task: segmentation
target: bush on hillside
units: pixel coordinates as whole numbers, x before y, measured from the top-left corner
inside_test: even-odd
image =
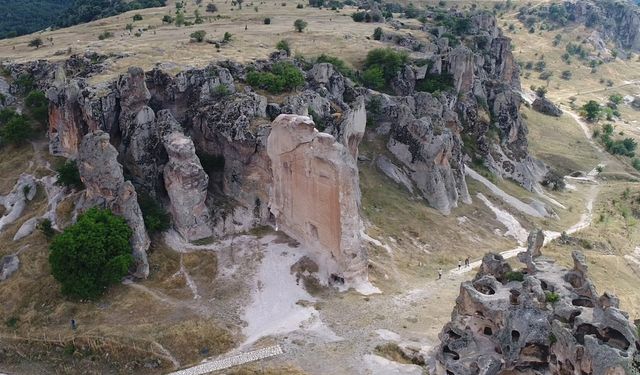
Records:
[[[140,193],[138,196],[138,203],[142,212],[145,225],[148,232],[153,233],[158,233],[169,229],[171,220],[169,213],[165,210],[163,206],[149,195],[145,193]]]
[[[117,283],[126,275],[134,262],[131,253],[131,247],[129,242],[132,232],[123,218],[115,216],[109,210],[93,208],[79,216],[77,223],[69,227],[62,233],[54,237],[50,247],[49,261],[53,277],[61,284],[61,290],[64,295],[76,299],[95,299],[101,296],[110,285]]]
[[[78,167],[75,160],[67,160],[66,162],[60,165],[56,168],[57,176],[57,184],[63,186],[69,187],[78,190],[84,189],[84,185],[81,179]]]
[[[299,69],[290,63],[286,62],[279,62],[274,64],[270,72],[264,72],[252,71],[247,74],[247,83],[251,86],[255,88],[263,89],[275,94],[281,93],[285,91],[291,91],[305,84],[304,77]]]

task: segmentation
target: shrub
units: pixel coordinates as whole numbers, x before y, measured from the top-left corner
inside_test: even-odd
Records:
[[[385,86],[385,82],[384,73],[381,67],[377,66],[372,66],[363,71],[361,75],[361,79],[363,84],[367,87],[376,90],[382,90]]]
[[[544,98],[547,92],[548,91],[546,87],[542,86],[538,86],[540,87],[535,88],[535,92],[538,97],[543,98]]]
[[[216,5],[212,3],[208,3],[206,7],[206,12],[213,13],[218,11],[218,9]]]
[[[61,285],[61,290],[64,295],[78,299],[95,299],[101,296],[109,286],[120,281],[127,273],[133,262],[129,240],[132,235],[132,231],[123,219],[112,214],[110,210],[93,208],[79,216],[77,223],[69,227],[62,233],[54,237],[50,247],[49,261],[53,276]]]
[[[534,65],[534,70],[538,72],[543,72],[546,68],[546,62],[541,60],[542,61],[537,61]]]
[[[610,95],[609,99],[612,104],[613,102],[616,106],[617,105],[621,104],[623,100],[623,96],[621,94],[615,93],[611,95]]]
[[[381,40],[383,33],[383,31],[381,27],[377,27],[374,29],[373,38],[375,40]]]
[[[55,234],[55,232],[52,226],[52,223],[50,219],[44,219],[37,225],[37,229],[41,231],[47,238],[52,238]]]
[[[640,171],[640,158],[635,158],[632,160],[632,164],[633,168],[639,171]]]
[[[222,84],[218,84],[218,85],[214,87],[211,91],[211,94],[216,98],[221,98],[230,95],[231,93],[228,87]]]
[[[271,20],[268,16],[267,18],[264,18],[263,22],[265,25],[269,25],[271,24]]]
[[[432,93],[446,91],[452,88],[454,83],[454,78],[452,74],[448,73],[444,73],[440,74],[428,74],[424,79],[417,82],[416,87],[416,91],[422,91]]]
[[[301,19],[298,19],[294,21],[294,27],[296,31],[301,32],[308,26],[308,23],[305,21]]]
[[[231,41],[233,35],[231,33],[227,32],[225,32],[223,36],[223,43],[227,43]]]
[[[524,276],[522,272],[516,271],[508,271],[505,276],[508,281],[516,281],[521,282],[524,280]]]
[[[85,187],[80,177],[80,174],[75,160],[67,160],[66,162],[60,165],[56,168],[57,176],[57,184],[63,186],[74,188],[77,190],[81,190]]]
[[[143,20],[143,19],[142,15],[138,14],[135,14],[133,17],[133,21],[139,21]]]
[[[564,70],[561,74],[561,78],[566,80],[570,80],[572,77],[572,72],[569,70]]]
[[[114,34],[112,32],[108,31],[103,31],[98,37],[99,40],[103,40],[114,37]]]
[[[300,86],[304,85],[304,77],[299,69],[290,63],[286,62],[279,62],[273,65],[271,72],[262,72],[252,71],[247,74],[247,83],[253,87],[263,89],[275,94],[286,91],[290,91]]]
[[[165,23],[169,24],[173,23],[174,19],[169,15],[165,15],[164,17],[163,15],[162,21],[163,25]]]
[[[46,125],[48,118],[48,100],[43,92],[38,90],[31,90],[27,95],[25,99],[25,105],[31,117],[36,121],[42,125]]]
[[[297,4],[296,8],[299,9],[303,9],[304,8],[303,4]]]
[[[345,76],[352,78],[355,76],[351,68],[349,68],[345,62],[339,58],[323,54],[316,59],[316,63],[329,63],[333,65],[335,69]]]
[[[166,231],[170,226],[170,216],[161,204],[160,204],[149,195],[141,192],[138,196],[138,203],[142,212],[146,229],[151,233],[156,233]]]
[[[362,11],[360,12],[356,12],[351,15],[353,21],[358,22],[365,22],[367,14],[367,12]]]
[[[397,72],[408,62],[408,54],[404,52],[397,52],[390,48],[378,48],[368,52],[364,65],[366,69],[374,67],[378,67],[383,73],[385,81],[387,82],[396,76]]]
[[[37,50],[43,43],[43,42],[41,38],[39,37],[32,39],[28,44],[29,47],[35,47]]]
[[[15,114],[17,115],[10,118],[2,128],[0,128],[0,136],[2,139],[2,141],[10,144],[17,145],[23,144],[31,137],[32,133],[32,129],[24,116]]]
[[[545,298],[546,302],[553,303],[558,302],[560,299],[560,295],[554,292],[545,292]]]
[[[590,100],[580,108],[583,115],[587,120],[592,121],[599,119],[602,109],[600,105],[597,101],[594,100]]]
[[[288,57],[289,56],[291,52],[289,44],[287,40],[280,40],[276,45],[276,49],[281,51],[285,51]]]
[[[196,42],[200,43],[203,42],[206,35],[206,31],[202,30],[198,30],[190,34],[190,38]]]

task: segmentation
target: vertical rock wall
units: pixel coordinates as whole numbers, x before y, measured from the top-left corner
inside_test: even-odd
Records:
[[[355,160],[347,148],[330,135],[316,131],[313,123],[308,117],[295,115],[279,115],[273,123],[271,132],[267,141],[267,152],[271,161],[273,180],[271,188],[269,205],[279,228],[303,244],[317,250],[320,255],[320,262],[325,264],[330,272],[342,277],[349,281],[356,281],[366,277],[366,258],[361,241],[361,231],[363,227],[359,214],[360,194],[358,172]]]

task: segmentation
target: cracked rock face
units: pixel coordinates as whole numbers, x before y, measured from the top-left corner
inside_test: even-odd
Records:
[[[188,241],[192,241],[210,237],[212,233],[208,209],[205,203],[207,196],[207,188],[209,180],[195,152],[195,148],[192,140],[179,131],[174,131],[163,136],[163,143],[169,157],[169,161],[164,168],[164,178],[165,186],[171,202],[170,209],[173,219],[175,229]]]
[[[95,131],[85,135],[79,149],[78,156],[80,176],[86,187],[83,205],[85,209],[95,206],[110,208],[114,214],[122,216],[133,231],[131,240],[132,252],[136,265],[136,271],[134,275],[141,278],[146,278],[150,272],[146,253],[150,245],[150,241],[145,228],[141,210],[137,201],[137,194],[131,182],[124,180],[122,167],[117,160],[118,152],[109,142],[110,138],[108,134],[102,131]]]
[[[279,115],[272,124],[272,129],[267,142],[267,152],[271,161],[271,168],[273,175],[269,204],[271,212],[275,216],[277,227],[303,244],[319,252],[319,263],[332,272],[349,282],[365,279],[367,267],[365,250],[361,242],[361,232],[363,225],[359,214],[360,194],[357,165],[355,160],[346,147],[329,134],[318,132],[310,118],[296,115]]]
[[[540,247],[544,240],[543,234],[537,230],[530,235],[528,251],[518,258],[527,261],[527,268],[521,270],[523,277],[519,282],[508,263],[499,255],[489,254],[485,257],[480,271],[474,280],[462,283],[451,320],[443,329],[439,336],[441,344],[434,350],[430,373],[441,375],[503,374],[623,375],[634,366],[640,366],[640,343],[628,315],[618,308],[618,298],[608,293],[599,297],[588,276],[586,259],[579,251],[573,251],[574,269],[566,270],[540,254]]]

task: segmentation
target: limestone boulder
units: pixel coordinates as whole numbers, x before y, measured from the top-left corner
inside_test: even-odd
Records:
[[[533,109],[539,112],[550,116],[559,117],[562,115],[563,111],[557,106],[552,102],[549,99],[541,97],[537,97],[532,104]]]
[[[132,252],[136,267],[135,277],[146,278],[149,273],[149,267],[147,259],[147,252],[150,242],[144,223],[143,216],[137,201],[137,194],[131,182],[124,180],[122,165],[117,162],[118,152],[110,143],[110,138],[108,134],[99,130],[84,135],[78,154],[79,170],[81,178],[86,188],[84,195],[83,204],[84,209],[96,206],[108,208],[115,214],[123,217],[133,232],[131,240]]]

